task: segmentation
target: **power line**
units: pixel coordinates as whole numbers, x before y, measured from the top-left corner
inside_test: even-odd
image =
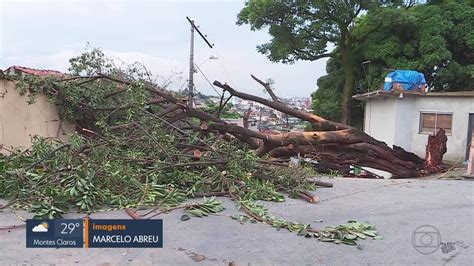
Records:
[[[219,63],[227,76],[229,80],[233,83],[235,83],[234,81],[227,70],[227,69],[223,63],[224,62],[219,61],[218,63]],[[216,53],[219,58],[222,58],[220,53],[218,49],[216,47]]]
[[[205,79],[213,89],[219,96],[220,98],[221,96],[221,95],[215,87],[210,81],[207,77],[202,71],[199,66],[195,64],[195,66],[198,70],[203,76]]]

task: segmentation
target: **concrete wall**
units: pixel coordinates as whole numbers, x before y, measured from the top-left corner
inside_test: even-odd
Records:
[[[416,118],[413,122],[413,138],[412,143],[413,151],[420,156],[425,156],[425,148],[429,134],[423,134],[419,133],[420,112],[425,111],[449,112],[453,114],[452,121],[452,134],[448,135],[447,152],[443,158],[451,161],[464,160],[467,143],[469,113],[474,113],[474,97],[417,97],[415,111]]]
[[[403,148],[408,151],[412,151],[412,146],[413,134],[417,133],[418,127],[414,125],[413,121],[416,119],[414,113],[416,112],[415,107],[415,103],[418,98],[410,97],[406,97],[401,99],[396,98],[392,98],[392,100],[396,106],[395,131],[394,144]]]
[[[447,152],[444,157],[444,160],[455,161],[464,159],[467,142],[469,113],[474,113],[474,98],[470,97],[412,97],[406,96],[401,99],[393,97],[372,99],[366,101],[365,112],[364,131],[377,139],[385,142],[390,146],[394,144],[415,153],[423,158],[425,155],[425,149],[427,142],[428,134],[423,133],[419,133],[420,112],[447,112],[453,114],[452,129],[452,134],[448,135]]]
[[[394,144],[395,138],[396,105],[396,102],[391,98],[386,98],[382,99],[368,100],[367,99],[365,107],[364,131],[376,139],[386,142],[390,147]]]
[[[22,147],[27,148],[31,147],[31,136],[38,135],[45,137],[59,138],[63,141],[68,141],[67,133],[74,132],[75,128],[73,124],[67,121],[60,121],[56,107],[47,101],[45,96],[41,95],[37,97],[35,103],[28,105],[26,95],[22,96],[19,94],[13,82],[6,80],[0,80],[0,144],[9,149],[13,147]],[[0,149],[2,153],[7,153],[6,149]]]

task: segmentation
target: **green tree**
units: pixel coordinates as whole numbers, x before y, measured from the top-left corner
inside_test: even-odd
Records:
[[[357,68],[361,68],[362,61],[370,61],[371,76],[367,78],[373,82],[365,85],[375,87],[381,83],[388,69],[412,69],[424,73],[429,86],[437,91],[450,91],[474,89],[474,8],[470,1],[456,0],[458,1],[431,1],[426,4],[416,5],[409,9],[393,8],[387,8],[369,11],[367,15],[361,17],[357,22],[353,32],[355,43],[354,52],[360,61],[356,63]]]
[[[312,61],[329,57],[339,61],[344,74],[344,83],[341,101],[341,122],[348,124],[350,122],[351,98],[353,92],[354,74],[353,39],[352,30],[355,20],[361,11],[371,9],[379,5],[379,1],[359,0],[348,0],[344,1],[334,0],[294,1],[286,0],[282,1],[274,0],[251,0],[246,2],[245,6],[238,15],[238,24],[249,24],[252,30],[259,30],[268,27],[268,31],[272,38],[269,43],[257,46],[258,51],[266,55],[273,62],[293,63],[298,60],[307,60]],[[337,52],[327,50],[330,44],[338,46]]]
[[[330,58],[327,63],[326,68],[327,75],[320,77],[317,81],[318,89],[312,93],[312,108],[314,113],[327,119],[335,121],[340,120],[341,114],[341,104],[344,82],[344,73],[339,62],[337,60]],[[361,103],[355,100],[351,105],[351,124],[358,128],[362,128],[363,119],[363,107]],[[359,71],[361,69],[355,68],[354,76],[356,83],[355,81],[353,92],[356,93],[360,93],[364,92],[365,84],[360,83],[366,80],[363,79],[363,73]],[[358,61],[356,56],[355,61]]]
[[[341,101],[342,89],[344,85],[344,74],[342,70],[340,65],[334,59],[329,59],[326,66],[326,70],[328,74],[319,78],[317,82],[318,89],[312,93],[312,108],[314,113],[327,119],[335,121],[339,121],[341,116]]]
[[[409,8],[386,8],[372,9],[364,15],[357,18],[353,29],[354,93],[361,93],[379,89],[385,76],[394,69],[410,69],[422,72],[425,76],[430,87],[435,91],[449,91],[470,90],[474,89],[474,26],[474,9],[470,1],[430,1],[425,4],[415,5]],[[343,77],[342,67],[337,58],[327,61],[327,75],[318,79],[318,89],[312,95],[314,112],[330,119],[335,119],[340,116],[339,109],[334,107],[341,104],[337,97],[342,97]],[[351,110],[351,124],[358,126],[362,125],[362,119],[363,109],[359,102],[353,102]]]

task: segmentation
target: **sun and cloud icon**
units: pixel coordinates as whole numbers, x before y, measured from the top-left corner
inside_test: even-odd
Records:
[[[42,222],[42,223],[33,227],[32,232],[48,232],[49,224],[46,222]]]

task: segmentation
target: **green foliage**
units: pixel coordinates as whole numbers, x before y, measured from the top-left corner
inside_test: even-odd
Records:
[[[474,66],[474,15],[474,7],[467,1],[441,1],[441,3],[417,5],[408,9],[400,9],[386,8],[369,12],[359,20],[353,33],[358,40],[356,49],[361,60],[370,60],[373,74],[370,78],[374,86],[380,84],[387,73],[382,68],[395,69],[414,69],[424,73],[429,85],[438,91],[443,90],[453,91],[471,89],[474,85],[474,73],[471,72]]]
[[[320,241],[328,242],[332,242],[337,244],[341,243],[349,245],[357,245],[356,240],[361,239],[366,239],[367,237],[371,237],[375,240],[379,240],[382,239],[375,227],[367,222],[362,223],[355,221],[348,221],[347,223],[339,225],[335,227],[327,227],[320,231],[317,236]]]
[[[341,117],[342,98],[344,82],[344,75],[341,67],[337,60],[329,59],[327,63],[326,70],[328,74],[319,78],[317,82],[318,88],[316,91],[311,94],[312,100],[312,108],[314,113],[320,116],[333,121],[339,121]],[[363,107],[361,102],[354,101],[351,106],[351,124],[358,128],[362,128],[363,122]],[[358,77],[363,77],[356,71],[356,85],[353,90],[353,94],[361,93],[365,92],[360,88],[363,86],[359,83],[365,80],[359,80]]]
[[[125,139],[109,139],[106,143],[101,140],[88,139],[75,133],[71,138],[71,145],[65,149],[56,149],[62,144],[42,138],[35,137],[30,154],[17,150],[7,157],[0,157],[0,197],[12,198],[18,202],[15,206],[19,208],[31,209],[37,217],[59,217],[70,209],[76,209],[82,212],[92,212],[105,207],[122,208],[159,204],[165,207],[179,206],[188,197],[197,192],[222,191],[238,187],[240,197],[255,200],[284,201],[284,196],[280,194],[281,188],[294,189],[316,189],[304,179],[314,173],[311,169],[302,168],[282,169],[278,167],[263,168],[257,162],[258,158],[251,151],[234,143],[222,142],[218,148],[228,154],[228,162],[224,170],[215,166],[200,168],[187,168],[181,169],[169,167],[167,159],[158,145],[137,139],[131,143],[124,144]],[[186,208],[191,214],[206,216],[206,212],[215,213],[210,209],[218,210],[218,201],[212,198],[205,201],[204,205]],[[158,132],[158,127],[154,127],[149,134],[160,135],[159,141],[164,145],[170,141],[162,130]],[[261,180],[251,176],[257,169],[276,178],[268,180]],[[176,151],[175,163],[192,162],[187,158],[181,158]],[[167,144],[170,152],[174,144]]]
[[[348,221],[347,223],[339,225],[335,227],[327,227],[321,230],[313,230],[309,224],[287,221],[287,220],[270,215],[267,208],[255,201],[247,200],[239,201],[238,209],[243,209],[253,217],[238,215],[231,217],[240,222],[255,221],[257,220],[268,224],[278,229],[282,228],[308,238],[314,237],[323,242],[331,242],[338,244],[357,245],[356,241],[359,239],[366,239],[367,237],[371,237],[375,240],[382,239],[375,227],[367,222],[363,223],[355,221]]]
[[[134,66],[126,69],[114,69],[113,65],[99,50],[93,50],[72,60],[73,72],[90,74],[107,72],[131,81],[129,85],[119,85],[107,79],[79,78],[75,76],[43,78],[31,76],[19,77],[19,89],[31,95],[32,101],[37,94],[45,94],[49,100],[58,106],[62,117],[71,120],[84,129],[79,133],[71,134],[69,144],[64,144],[52,139],[34,137],[31,150],[15,150],[8,156],[0,156],[0,198],[9,198],[13,208],[20,208],[33,211],[37,218],[57,218],[69,211],[89,213],[106,209],[119,209],[155,205],[164,212],[176,209],[182,209],[195,216],[202,217],[221,212],[224,208],[221,202],[214,198],[205,199],[202,203],[185,204],[186,200],[200,193],[227,192],[238,197],[240,205],[250,207],[259,215],[263,215],[277,227],[284,227],[291,231],[305,232],[307,225],[288,222],[267,215],[266,210],[253,202],[263,200],[280,202],[285,200],[282,192],[291,193],[298,190],[316,190],[307,178],[315,175],[314,169],[304,166],[285,168],[260,164],[253,151],[237,140],[225,141],[212,134],[204,135],[191,129],[177,129],[153,115],[167,107],[146,104],[153,96],[144,86],[147,76]],[[196,162],[194,157],[182,152],[182,145],[204,145],[209,151]]]
[[[344,81],[342,70],[339,65],[334,64],[336,60],[330,59],[327,64],[326,70],[329,74],[320,78],[317,80],[318,89],[311,94],[312,100],[312,108],[314,113],[320,116],[333,121],[339,121],[341,116],[341,101],[342,89]]]
[[[68,209],[67,204],[66,202],[59,202],[60,205],[57,205],[59,200],[58,201],[58,197],[56,197],[54,201],[37,201],[32,203],[31,206],[32,209],[35,213],[34,218],[41,219],[53,219],[57,217],[61,217],[61,215],[65,213]]]
[[[116,73],[113,75],[132,81],[130,85],[122,85],[106,79],[79,79],[74,76],[42,78],[34,76],[16,77],[19,81],[19,90],[30,95],[32,101],[39,94],[45,94],[51,102],[58,106],[62,117],[74,121],[87,131],[70,136],[70,144],[66,146],[54,140],[35,137],[31,149],[26,151],[16,150],[8,157],[0,157],[0,197],[11,198],[18,208],[32,209],[37,217],[58,217],[70,210],[92,212],[106,207],[119,208],[160,204],[164,208],[178,206],[197,192],[222,191],[244,184],[240,191],[241,196],[247,198],[283,201],[284,197],[278,192],[283,184],[297,188],[309,187],[306,183],[289,181],[292,177],[271,167],[266,168],[259,165],[253,151],[236,141],[232,142],[223,141],[212,135],[204,136],[192,131],[176,131],[150,114],[161,111],[163,107],[145,103],[154,97],[142,85],[148,81],[145,72],[134,65],[125,69],[119,69],[96,48],[71,60],[71,71],[77,74]],[[213,164],[202,167],[193,166],[193,158],[180,153],[179,143],[183,142],[191,144],[214,143],[214,149],[209,156],[201,157],[201,162],[226,159],[225,165]],[[275,180],[259,180],[251,176],[258,168],[267,174],[275,176]],[[197,213],[207,208],[207,204],[189,211]],[[175,168],[175,164],[189,164],[189,167]],[[211,205],[217,203],[213,198],[206,203]],[[224,113],[230,113],[229,106],[224,109]]]
[[[106,58],[104,53],[100,49],[92,48],[88,45],[85,52],[80,55],[69,60],[70,65],[69,71],[74,75],[81,75],[108,74],[109,70],[113,68],[113,63],[110,59]]]
[[[237,119],[242,118],[240,114],[236,112],[231,110],[233,106],[231,103],[227,103],[222,109],[220,113],[220,118],[225,119]],[[213,102],[208,102],[206,107],[198,109],[200,110],[213,115],[217,115],[219,111],[219,105]]]
[[[79,56],[70,59],[71,66],[69,69],[72,75],[85,74],[89,75],[100,74],[107,74],[133,81],[131,85],[126,86],[124,85],[118,86],[115,82],[108,80],[99,80],[91,79],[87,81],[75,82],[74,77],[64,77],[64,79],[57,77],[39,77],[28,75],[21,77],[13,77],[18,80],[17,87],[22,95],[28,94],[29,103],[33,103],[38,94],[42,94],[46,95],[49,101],[58,107],[60,117],[67,120],[80,122],[82,126],[92,130],[96,129],[105,123],[115,120],[119,120],[124,116],[131,118],[135,111],[130,108],[119,109],[125,105],[131,105],[139,107],[147,107],[147,99],[152,99],[153,95],[149,92],[143,89],[143,83],[152,81],[151,75],[145,67],[137,62],[122,68],[117,67],[113,61],[105,56],[101,50],[97,48],[89,49]],[[97,108],[102,109],[107,107],[111,111],[115,109],[115,112],[96,112]],[[128,92],[115,94],[118,90],[122,90]],[[123,105],[116,105],[117,101],[123,103]],[[91,109],[84,112],[84,108]]]
[[[204,198],[204,202],[197,204],[193,204],[185,208],[186,211],[191,214],[198,217],[208,216],[209,214],[213,214],[221,212],[225,209],[222,205],[222,202],[214,198],[213,196],[212,198]]]
[[[439,91],[471,90],[474,86],[474,52],[473,7],[471,1],[428,1],[428,4],[419,4],[409,8],[400,8],[405,1],[290,1],[252,0],[247,2],[239,14],[237,24],[249,24],[252,30],[261,30],[267,28],[272,40],[257,47],[258,51],[266,55],[273,62],[293,63],[298,60],[315,60],[325,57],[331,57],[327,65],[333,64],[327,75],[318,79],[318,89],[312,96],[315,113],[332,120],[340,120],[343,99],[349,100],[353,94],[377,89],[390,69],[413,69],[423,72],[430,86]],[[358,102],[353,102],[350,111],[352,124],[360,127],[362,123],[362,105]],[[331,52],[327,51],[328,43],[337,47]],[[368,14],[358,17],[361,10],[366,10]],[[371,61],[370,65],[361,66],[364,61]],[[353,84],[344,84],[345,81],[354,79]]]
[[[239,12],[237,24],[241,25],[246,24],[250,25],[251,30],[260,30],[268,27],[268,32],[272,38],[269,43],[263,44],[257,47],[259,52],[266,54],[271,61],[278,62],[291,63],[297,60],[316,60],[320,58],[333,56],[335,54],[327,54],[327,48],[329,43],[336,44],[347,41],[347,31],[354,18],[358,15],[361,10],[371,8],[379,5],[374,1],[287,1],[263,0],[250,0],[245,3],[245,7]]]
[[[362,93],[380,88],[384,78],[391,69],[411,69],[423,72],[428,83],[435,91],[447,91],[470,90],[474,87],[474,28],[474,7],[467,1],[431,1],[427,4],[419,4],[407,9],[390,7],[372,9],[366,14],[358,18],[352,31],[354,40],[353,47],[355,84],[353,94]],[[344,79],[343,68],[339,59],[335,58],[327,61],[327,75],[318,79],[318,89],[312,95],[315,113],[336,121],[340,114],[338,97],[342,96],[343,83]],[[363,109],[360,102],[353,102],[352,109],[352,121],[355,126],[362,126]],[[370,64],[362,64],[370,60]]]
[[[355,69],[354,60],[354,37],[352,33],[356,19],[362,11],[366,11],[376,9],[380,6],[399,6],[404,1],[374,1],[370,0],[354,1],[288,1],[266,0],[250,0],[245,3],[245,7],[239,12],[237,24],[249,24],[252,30],[259,30],[267,28],[271,38],[269,42],[258,46],[257,50],[266,55],[273,62],[293,63],[298,60],[307,60],[312,61],[329,57],[339,62],[344,83],[339,102],[331,102],[327,106],[322,106],[323,99],[334,100],[337,92],[328,92],[329,88],[323,90],[315,95],[315,105],[317,112],[331,118],[340,117],[340,122],[349,124],[351,116],[351,98],[353,91]],[[339,90],[339,84],[332,84],[330,89]],[[327,48],[333,45],[338,47],[329,53]],[[335,106],[340,106],[340,116],[336,114]]]

